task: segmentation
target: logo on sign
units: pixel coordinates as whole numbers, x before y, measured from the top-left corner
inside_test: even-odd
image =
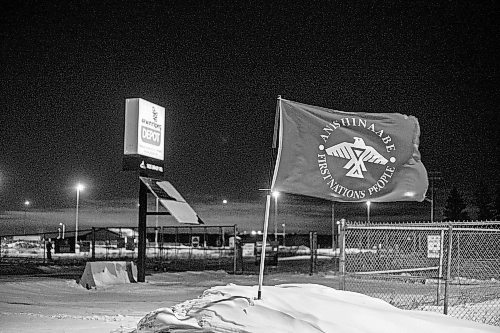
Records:
[[[161,140],[161,132],[145,126],[141,126],[141,137],[142,141],[153,145],[160,146]]]
[[[139,166],[139,167],[143,169],[155,171],[163,173],[163,167],[161,166],[149,163],[145,163],[145,162],[146,161],[142,160]]]
[[[154,106],[152,108],[152,115],[154,122],[156,122],[157,124],[158,120],[158,110],[157,112]]]

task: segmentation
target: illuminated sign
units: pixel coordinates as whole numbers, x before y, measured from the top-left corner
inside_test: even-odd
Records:
[[[165,109],[162,107],[140,98],[126,99],[125,118],[124,149],[124,155],[139,155],[163,161],[164,159],[164,145],[165,123]]]

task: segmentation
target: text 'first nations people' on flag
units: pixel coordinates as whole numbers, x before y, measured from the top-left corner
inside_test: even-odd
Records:
[[[348,202],[372,201],[377,202],[408,201],[423,201],[428,187],[427,173],[421,161],[418,149],[420,130],[416,117],[393,113],[376,113],[344,112],[293,102],[279,98],[279,146],[271,190],[321,198],[333,201]]]

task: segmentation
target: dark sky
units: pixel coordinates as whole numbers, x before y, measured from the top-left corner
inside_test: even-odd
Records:
[[[440,185],[443,189],[457,186],[463,191],[471,191],[481,178],[491,185],[498,181],[498,26],[495,19],[498,8],[496,1],[375,1],[355,2],[349,1],[299,2],[250,1],[251,5],[210,1],[4,1],[0,7],[2,14],[0,29],[1,56],[0,77],[0,208],[16,211],[27,197],[40,209],[74,206],[74,185],[80,180],[89,187],[87,200],[104,200],[137,197],[138,183],[137,174],[121,171],[125,98],[141,97],[166,108],[166,176],[186,198],[199,202],[229,197],[233,200],[259,199],[263,195],[257,189],[269,186],[269,178],[274,116],[277,95],[298,102],[346,111],[395,112],[416,116],[420,123],[422,160],[428,171],[441,171],[443,179]]]

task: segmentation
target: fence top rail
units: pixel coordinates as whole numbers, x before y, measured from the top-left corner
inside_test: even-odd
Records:
[[[410,225],[406,226],[386,225],[363,225],[365,226],[357,225],[348,225],[347,227],[346,225],[346,230],[412,230],[429,231],[433,231],[448,230],[448,228],[446,227],[436,227],[414,226]],[[492,231],[492,228],[487,230]],[[474,230],[472,229],[467,229],[470,230]]]
[[[367,225],[363,226],[357,225],[350,225],[346,227],[346,230],[401,230],[424,231],[434,231],[449,230],[449,227],[435,226],[437,227],[423,226],[416,226],[410,225],[406,226],[376,225]],[[500,228],[472,228],[456,227],[452,227],[453,232],[474,232],[495,233],[500,233]]]
[[[362,227],[385,226],[421,227],[438,228],[449,228],[450,226],[454,228],[460,227],[473,229],[475,228],[479,228],[500,229],[500,221],[486,221],[464,222],[436,222],[432,223],[426,222],[394,222],[368,223],[365,221],[361,222],[357,221],[347,221],[346,224],[347,227]]]
[[[478,226],[487,227],[494,226],[500,229],[500,221],[443,221],[439,222],[417,221],[410,221],[402,222],[398,221],[390,222],[376,222],[368,223],[365,221],[347,221],[345,225],[352,226],[371,226],[375,225],[380,226],[391,226],[395,225],[400,226],[400,225],[407,226],[428,226],[437,227],[462,226]]]

